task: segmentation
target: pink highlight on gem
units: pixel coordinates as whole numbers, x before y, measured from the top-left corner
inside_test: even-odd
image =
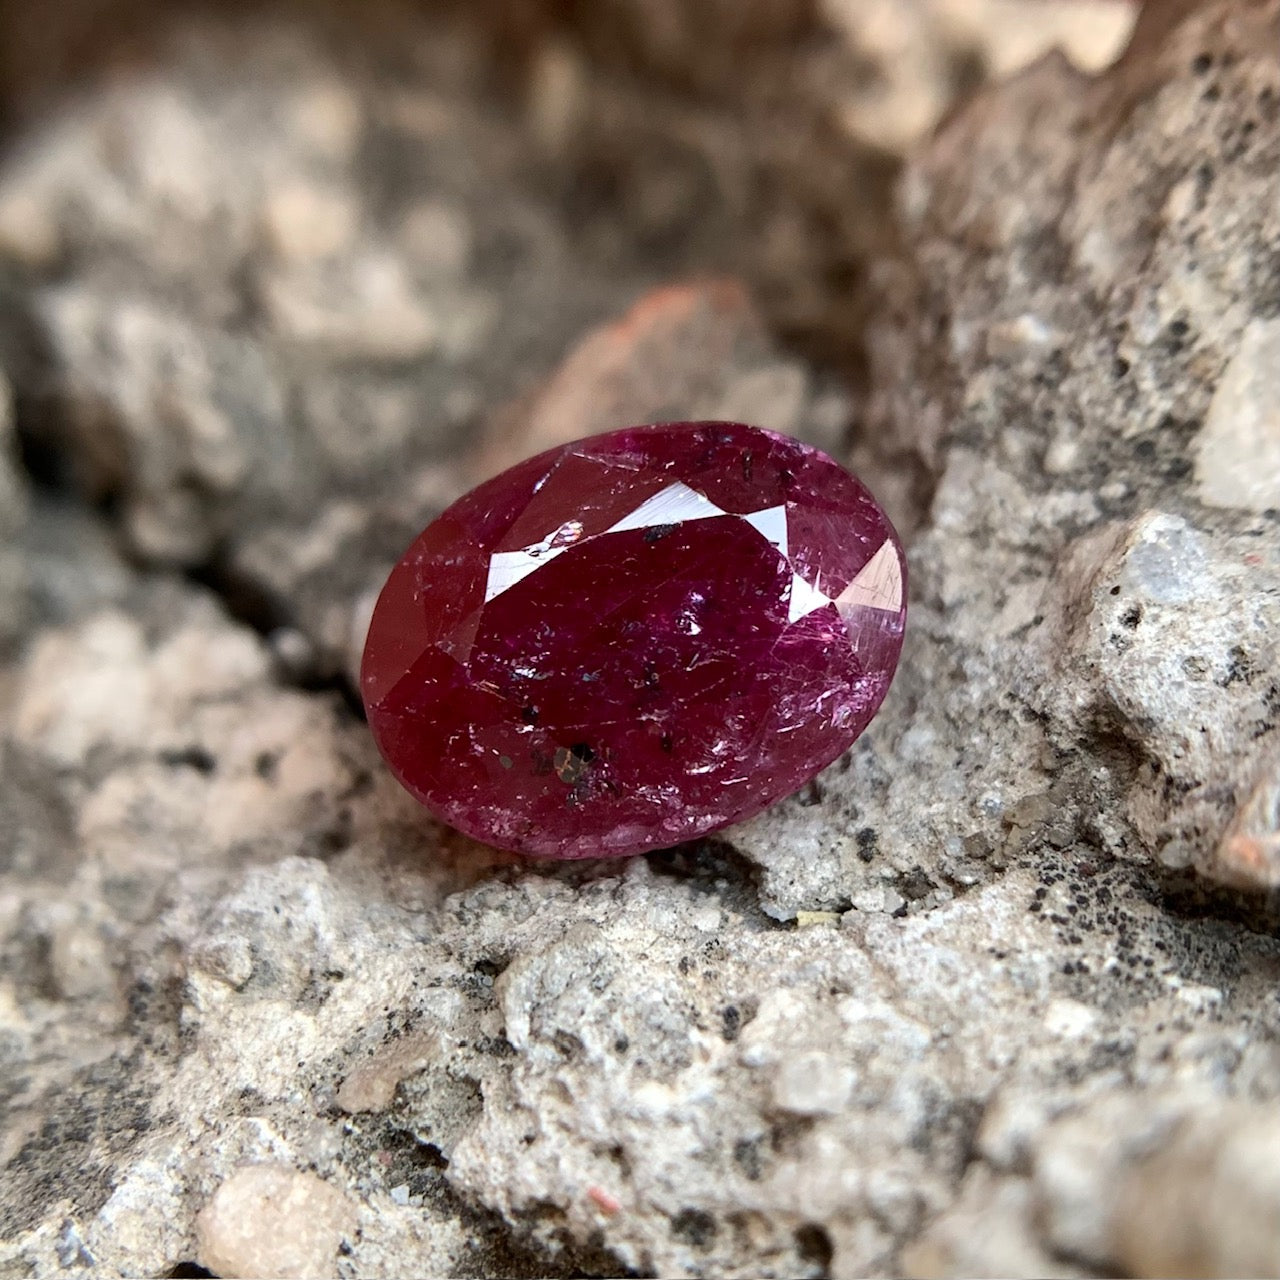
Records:
[[[751,816],[799,788],[850,746],[876,714],[897,666],[905,624],[905,562],[899,538],[864,485],[820,451],[790,438],[737,423],[703,422],[630,428],[559,447],[511,468],[458,500],[418,537],[391,574],[372,615],[360,687],[377,745],[401,783],[442,820],[485,842],[534,856],[565,859],[632,855],[690,840]]]

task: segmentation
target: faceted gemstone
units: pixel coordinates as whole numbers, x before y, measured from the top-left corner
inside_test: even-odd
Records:
[[[363,660],[362,693],[379,750],[402,783],[438,817],[482,841],[531,855],[559,858],[630,855],[688,840],[754,814],[800,787],[850,746],[880,707],[899,659],[905,623],[905,563],[898,536],[867,489],[826,455],[791,438],[736,423],[704,422],[635,427],[556,448],[507,470],[457,501],[418,537],[391,574],[374,611]]]

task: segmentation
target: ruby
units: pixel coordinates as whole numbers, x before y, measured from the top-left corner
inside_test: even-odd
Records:
[[[361,689],[378,748],[402,784],[439,818],[486,843],[532,855],[563,859],[636,854],[698,837],[755,814],[805,784],[852,745],[880,707],[898,662],[905,626],[905,563],[900,542],[885,514],[863,484],[821,451],[793,439],[737,423],[703,422],[629,428],[550,450],[493,478],[458,500],[422,532],[392,572],[374,610],[363,661]]]

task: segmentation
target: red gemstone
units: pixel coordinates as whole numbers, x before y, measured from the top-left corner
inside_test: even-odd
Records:
[[[511,468],[458,500],[419,536],[390,575],[373,614],[361,672],[362,696],[379,749],[401,782],[438,817],[484,842],[532,855],[559,858],[632,855],[697,837],[754,814],[802,786],[849,747],[876,714],[898,663],[905,623],[905,564],[899,538],[864,485],[819,450],[778,434],[735,423],[703,422],[629,428],[557,448]]]

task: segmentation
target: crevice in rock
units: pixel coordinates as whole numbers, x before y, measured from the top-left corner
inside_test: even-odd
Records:
[[[534,1208],[521,1216],[534,1227],[537,1233],[523,1233],[494,1211],[474,1206],[449,1191],[456,1198],[456,1210],[461,1221],[469,1228],[476,1243],[475,1269],[459,1270],[458,1277],[493,1277],[497,1280],[534,1280],[551,1275],[571,1280],[595,1280],[599,1277],[642,1278],[654,1275],[653,1271],[632,1269],[624,1265],[618,1255],[608,1248],[602,1237],[583,1242],[571,1239],[562,1223],[563,1215],[557,1206],[547,1205],[544,1212]]]
[[[203,563],[187,569],[184,575],[188,580],[210,592],[221,600],[230,616],[266,638],[292,622],[288,609],[283,602],[275,598],[255,582],[235,573],[231,568],[224,553],[216,553]]]
[[[1214,923],[1242,930],[1269,941],[1280,939],[1280,889],[1265,894],[1249,893],[1214,884],[1196,875],[1192,870],[1167,868],[1153,860],[1143,871],[1146,881],[1144,893],[1168,915],[1183,922]]]
[[[364,1155],[377,1157],[378,1182],[388,1189],[403,1188],[400,1195],[442,1219],[458,1221],[469,1240],[465,1254],[448,1273],[461,1280],[537,1280],[541,1277],[630,1277],[645,1274],[628,1268],[600,1237],[581,1242],[570,1237],[561,1208],[549,1202],[514,1215],[514,1221],[460,1193],[448,1180],[449,1158],[440,1145],[391,1120],[384,1125],[368,1127],[363,1147]],[[354,1154],[354,1147],[347,1148],[348,1160]]]
[[[654,874],[687,883],[696,893],[715,894],[726,907],[746,915],[764,927],[781,930],[790,927],[789,923],[775,919],[764,912],[760,905],[761,869],[737,850],[730,841],[713,836],[643,855]]]
[[[277,635],[297,624],[287,605],[250,578],[233,570],[224,554],[217,554],[204,563],[186,570],[182,577],[218,598],[229,616],[255,632],[270,644]],[[353,717],[363,722],[365,711],[358,692],[344,672],[332,670],[310,660],[298,664],[276,661],[276,673],[281,684],[306,692],[336,694]]]
[[[112,495],[108,490],[98,494],[96,502],[85,490],[76,473],[74,457],[57,426],[58,406],[48,390],[54,384],[52,351],[25,298],[22,283],[10,275],[0,276],[0,370],[9,382],[13,398],[13,422],[18,454],[17,460],[31,486],[57,496],[100,508],[109,506]]]
[[[820,1223],[805,1223],[794,1231],[794,1238],[797,1255],[802,1262],[812,1268],[809,1274],[816,1280],[827,1280],[831,1272],[831,1265],[834,1255],[834,1244],[828,1231]]]

